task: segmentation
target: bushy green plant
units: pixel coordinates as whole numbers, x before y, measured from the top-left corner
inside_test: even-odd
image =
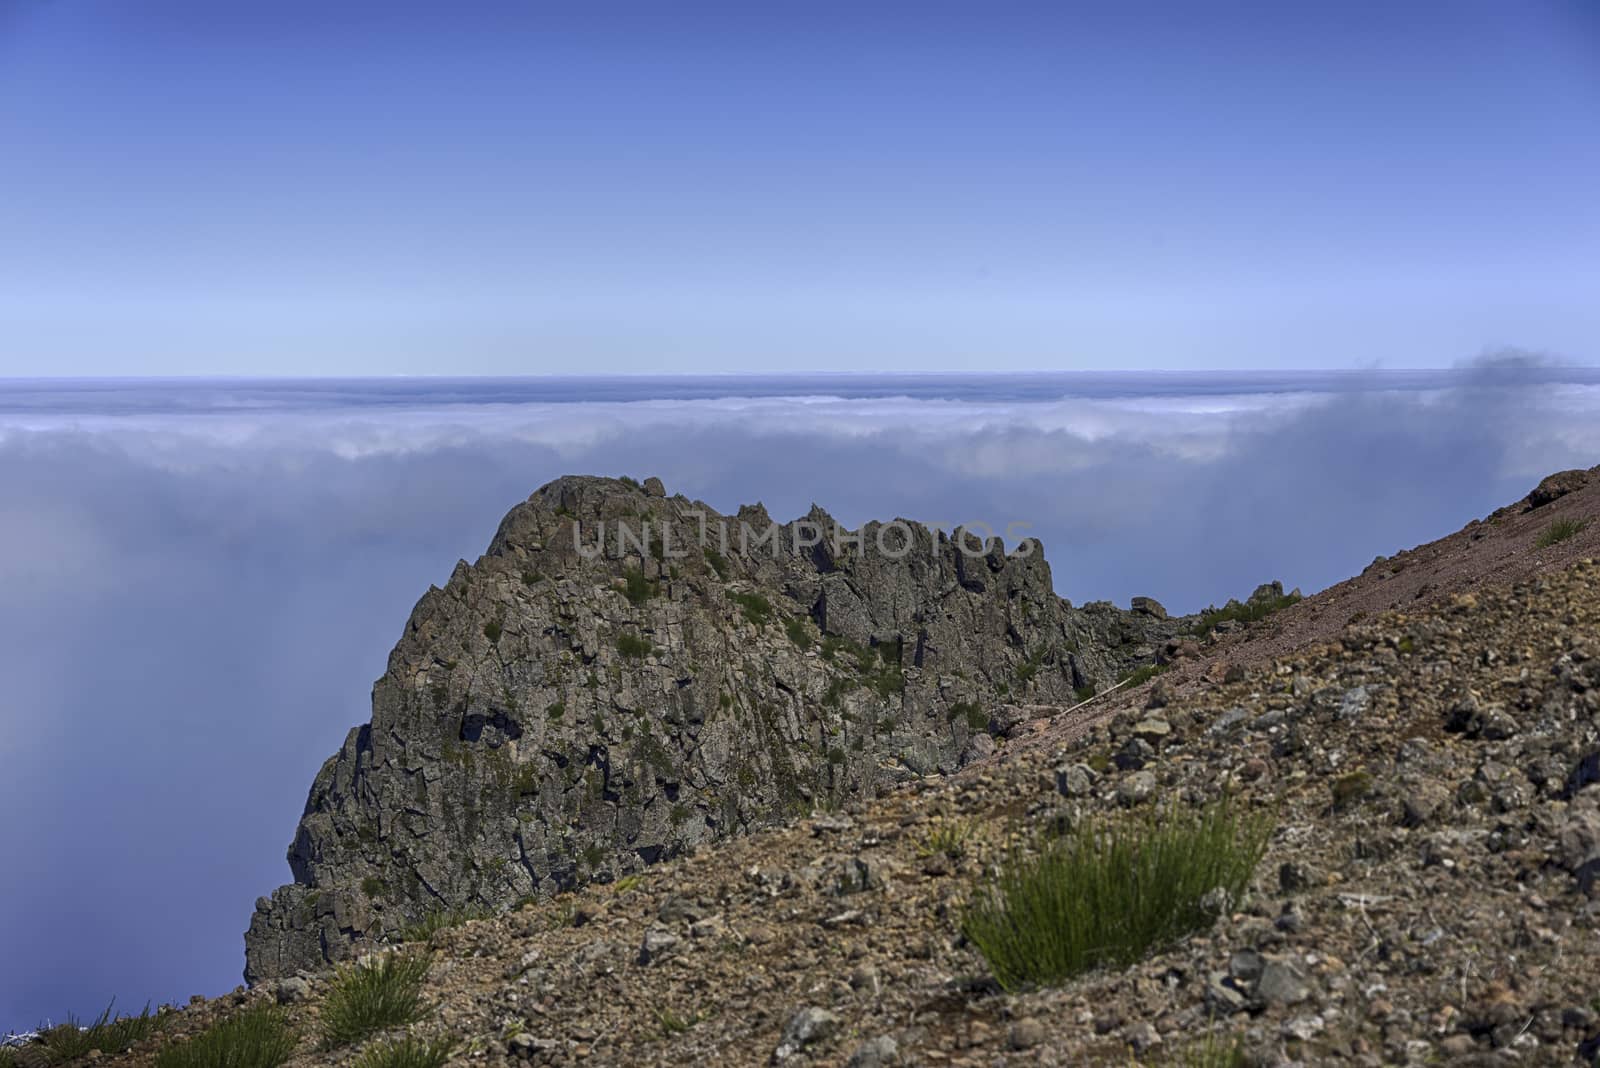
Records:
[[[1537,548],[1547,548],[1576,536],[1588,526],[1588,519],[1579,519],[1563,518],[1552,521],[1538,536],[1535,543]]]
[[[156,1068],[273,1068],[286,1062],[293,1053],[297,1039],[283,1012],[274,1006],[258,1004],[218,1023],[199,1035],[162,1050],[155,1059]]]
[[[1302,599],[1299,594],[1291,593],[1277,597],[1266,597],[1247,603],[1231,601],[1222,608],[1209,608],[1201,613],[1198,621],[1189,627],[1189,633],[1201,637],[1208,635],[1219,623],[1230,621],[1245,623],[1256,622],[1297,603]]]
[[[772,607],[769,601],[760,594],[736,592],[729,595],[731,600],[739,606],[746,620],[760,626],[764,625],[772,614]]]
[[[381,1031],[414,1023],[423,1015],[422,990],[430,962],[426,954],[413,952],[390,952],[370,964],[349,966],[339,971],[324,1002],[321,1015],[322,1041],[326,1049],[355,1042]]]
[[[162,1025],[162,1019],[150,1013],[148,1003],[138,1016],[112,1017],[114,1001],[92,1023],[85,1025],[69,1013],[66,1022],[50,1029],[42,1035],[45,1054],[53,1061],[66,1061],[81,1057],[92,1051],[103,1053],[117,1053],[156,1033]]]
[[[659,584],[647,578],[642,570],[637,568],[626,568],[623,573],[624,583],[623,591],[627,600],[635,606],[641,605],[651,598],[659,595]]]
[[[354,1068],[443,1068],[448,1062],[453,1050],[453,1043],[442,1039],[428,1041],[408,1036],[400,1040],[383,1043],[366,1050],[354,1063]]]
[[[1124,675],[1122,681],[1129,688],[1136,687],[1165,672],[1169,669],[1169,665],[1148,664],[1136,669]]]
[[[1083,822],[1063,836],[1044,839],[1034,851],[1013,853],[992,885],[969,904],[962,931],[985,958],[999,983],[1008,990],[1060,982],[1096,967],[1129,964],[1151,950],[1212,923],[1217,889],[1234,899],[1243,891],[1265,850],[1271,827],[1265,819],[1241,817],[1226,801],[1198,810],[1176,809],[1138,819]]]
[[[797,618],[790,618],[785,625],[785,631],[790,641],[803,651],[809,650],[814,643],[814,638],[804,620]]]
[[[616,646],[622,656],[633,659],[642,659],[648,656],[654,651],[654,647],[647,639],[633,634],[624,633],[617,635]]]

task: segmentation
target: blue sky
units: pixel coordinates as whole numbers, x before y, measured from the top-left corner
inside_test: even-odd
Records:
[[[1600,9],[1589,3],[946,5],[597,5],[0,0],[0,374],[384,374],[1206,367],[1442,366],[1504,344],[1595,363],[1600,314]]]

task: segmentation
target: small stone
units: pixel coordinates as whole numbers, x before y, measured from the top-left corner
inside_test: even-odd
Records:
[[[674,894],[667,897],[657,909],[657,919],[666,924],[691,923],[703,918],[706,914],[705,910],[689,899],[680,895]]]
[[[1261,954],[1253,949],[1246,949],[1233,952],[1229,962],[1229,973],[1232,978],[1246,985],[1254,985],[1261,977],[1265,963]]]
[[[1014,1050],[1025,1050],[1042,1045],[1046,1038],[1045,1026],[1036,1018],[1028,1017],[1017,1021],[1009,1027],[1007,1039],[1009,1047]]]
[[[868,1040],[857,1047],[846,1063],[846,1068],[887,1068],[898,1063],[898,1043],[893,1037],[885,1035]]]
[[[638,959],[640,964],[648,965],[674,953],[679,945],[680,940],[675,934],[653,927],[644,934]]]
[[[1118,802],[1126,807],[1132,807],[1148,800],[1156,793],[1157,783],[1155,775],[1148,771],[1138,771],[1124,780],[1118,787],[1117,794]]]
[[[1283,960],[1268,960],[1264,965],[1256,989],[1257,995],[1269,1005],[1277,1006],[1298,1004],[1310,996],[1310,989],[1304,977],[1294,966]]]
[[[1168,738],[1171,733],[1171,726],[1166,720],[1158,717],[1148,717],[1139,721],[1134,727],[1135,736],[1156,747]]]
[[[774,1054],[774,1060],[785,1060],[805,1047],[821,1041],[833,1035],[840,1026],[840,1018],[827,1010],[815,1006],[802,1009],[793,1014],[785,1024],[779,1044]]]
[[[277,985],[275,991],[275,996],[279,1004],[292,1004],[303,1000],[311,994],[311,985],[306,979],[296,976],[281,980]]]
[[[1138,1054],[1142,1054],[1152,1048],[1161,1044],[1162,1040],[1156,1028],[1148,1021],[1140,1021],[1129,1026],[1124,1032],[1123,1037],[1125,1042]]]
[[[1071,798],[1079,798],[1087,796],[1092,792],[1095,775],[1091,769],[1081,763],[1071,765],[1063,765],[1056,769],[1055,780],[1057,791],[1064,796]]]

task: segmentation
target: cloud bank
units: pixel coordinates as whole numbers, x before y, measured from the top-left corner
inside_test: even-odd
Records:
[[[1439,536],[1518,497],[1548,470],[1600,463],[1600,388],[1578,384],[1509,385],[1498,375],[1467,371],[1445,388],[1136,395],[1041,400],[798,396],[578,403],[338,405],[283,411],[30,412],[0,421],[0,672],[8,683],[0,718],[0,899],[6,901],[0,1030],[63,1014],[213,994],[237,983],[252,900],[288,878],[283,853],[316,767],[368,713],[367,693],[416,598],[486,546],[503,512],[539,485],[565,472],[650,475],[725,512],[759,499],[781,520],[819,503],[848,525],[871,518],[1033,524],[1063,595],[1077,601],[1151,594],[1176,610],[1194,610],[1274,578],[1312,591],[1356,572],[1373,558]]]

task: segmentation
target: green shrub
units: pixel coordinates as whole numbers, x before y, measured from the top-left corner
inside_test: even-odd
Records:
[[[1291,593],[1279,597],[1262,599],[1250,604],[1232,601],[1222,608],[1209,608],[1201,613],[1199,620],[1187,629],[1190,634],[1201,637],[1208,635],[1220,622],[1231,621],[1246,623],[1256,622],[1298,602],[1301,598],[1299,594]]]
[[[1537,548],[1547,548],[1576,536],[1588,526],[1588,519],[1563,518],[1552,521],[1538,536],[1535,543]]]
[[[293,1053],[297,1039],[283,1012],[274,1006],[257,1005],[217,1023],[199,1035],[162,1050],[155,1059],[156,1068],[273,1068],[286,1062]]]
[[[354,1063],[353,1068],[443,1068],[448,1062],[453,1050],[453,1044],[443,1039],[427,1041],[408,1036],[400,1040],[383,1043],[365,1051]]]
[[[764,625],[772,614],[772,607],[769,601],[760,594],[737,592],[730,594],[730,599],[740,607],[746,620],[758,626]]]
[[[996,881],[973,900],[963,921],[963,933],[985,958],[999,983],[1008,991],[1033,984],[1057,983],[1096,967],[1130,964],[1149,951],[1209,925],[1216,916],[1207,903],[1217,888],[1233,899],[1243,891],[1264,852],[1271,828],[1264,819],[1243,819],[1224,801],[1199,810],[1177,810],[1108,823],[1086,820],[1062,837],[1045,839],[1034,853],[1015,853],[1004,865]]]
[[[130,1046],[156,1033],[163,1024],[161,1018],[150,1013],[148,1003],[138,1016],[112,1017],[114,1001],[91,1024],[85,1025],[69,1013],[66,1022],[48,1030],[42,1036],[45,1054],[54,1062],[72,1060],[96,1050],[105,1054],[121,1052]]]
[[[623,575],[624,584],[623,592],[628,601],[636,606],[644,604],[647,600],[659,595],[659,583],[647,578],[640,568],[625,568]]]
[[[792,642],[803,651],[809,650],[814,643],[814,638],[804,620],[796,617],[787,621],[785,625],[785,633]]]
[[[540,582],[541,576],[537,571],[529,570],[524,570],[521,575],[521,579],[525,586],[532,586]]]
[[[381,879],[375,876],[367,876],[362,881],[362,887],[364,894],[370,898],[375,898],[381,896],[385,888],[384,884]]]
[[[623,633],[617,636],[616,646],[620,654],[625,657],[635,659],[642,659],[654,652],[654,648],[648,640],[636,635]]]
[[[729,570],[727,560],[716,550],[706,547],[703,551],[708,564],[721,580],[727,580]]]
[[[962,701],[954,703],[950,708],[949,713],[951,720],[964,720],[969,728],[974,731],[988,730],[990,717],[977,702]]]
[[[423,1016],[422,989],[430,964],[428,956],[422,953],[390,952],[374,963],[347,967],[339,971],[324,1002],[321,1015],[322,1041],[326,1049],[357,1042],[380,1031],[413,1023]]]
[[[1332,804],[1335,811],[1344,811],[1354,807],[1371,794],[1374,786],[1373,776],[1365,770],[1358,770],[1335,779],[1331,785]]]
[[[1169,665],[1149,664],[1136,669],[1126,674],[1121,681],[1129,688],[1137,687],[1168,670]]]
[[[1096,696],[1097,691],[1094,684],[1090,683],[1075,689],[1074,693],[1075,699],[1079,702],[1086,701]]]
[[[486,638],[492,643],[498,643],[502,635],[503,629],[503,624],[498,620],[490,620],[483,625],[483,632]]]

